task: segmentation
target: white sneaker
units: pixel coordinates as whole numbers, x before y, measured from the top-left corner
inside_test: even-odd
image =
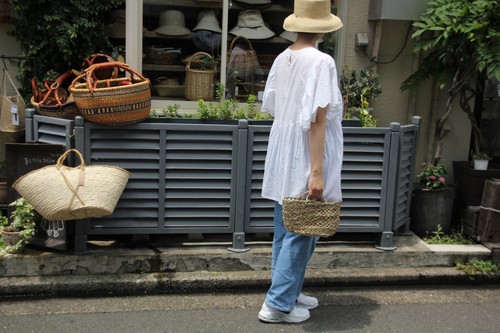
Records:
[[[301,293],[298,298],[296,302],[296,307],[311,310],[317,307],[318,307],[319,303],[317,298],[309,296],[307,296]]]
[[[258,315],[258,317],[261,321],[271,323],[299,323],[305,321],[310,318],[310,314],[307,309],[295,307],[290,313],[286,313],[272,308],[268,306],[264,303]]]

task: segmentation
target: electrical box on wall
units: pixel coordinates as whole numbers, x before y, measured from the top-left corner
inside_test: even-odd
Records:
[[[370,0],[368,20],[405,20],[414,21],[419,20],[421,15],[427,6],[427,0]]]

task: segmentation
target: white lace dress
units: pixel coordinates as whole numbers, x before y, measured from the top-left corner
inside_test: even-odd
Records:
[[[315,121],[316,114],[318,107],[327,107],[327,121],[324,156],[323,160],[324,196],[328,201],[336,201],[341,200],[341,190],[340,186],[343,149],[343,139],[341,123],[342,113],[342,98],[338,85],[337,72],[335,63],[332,57],[311,47],[295,51],[287,49],[277,57],[269,73],[263,97],[262,111],[270,113],[275,117],[270,134],[266,158],[262,192],[262,197],[282,203],[282,198],[286,196],[299,196],[307,191],[308,178],[310,173],[310,161],[308,141],[308,133],[311,123]]]

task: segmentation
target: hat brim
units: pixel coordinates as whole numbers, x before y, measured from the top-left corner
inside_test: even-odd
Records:
[[[170,36],[174,36],[187,35],[191,33],[192,32],[188,29],[184,27],[177,25],[166,25],[157,28],[154,30],[157,34]]]
[[[326,33],[334,31],[340,29],[343,25],[339,17],[332,14],[322,19],[314,19],[302,17],[298,17],[293,13],[286,18],[284,22],[283,27],[286,31],[295,32],[320,33]]]
[[[222,33],[222,31],[219,25],[218,25],[213,22],[206,21],[202,21],[197,24],[197,26],[191,31],[206,30],[214,32],[221,33]]]
[[[229,33],[238,36],[242,36],[248,39],[267,39],[272,37],[275,36],[275,33],[265,26],[263,26],[256,28],[250,28],[235,26],[237,27],[235,27],[229,31]]]

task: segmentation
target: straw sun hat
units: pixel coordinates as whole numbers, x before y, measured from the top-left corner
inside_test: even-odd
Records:
[[[331,13],[331,4],[330,0],[295,0],[294,5],[294,13],[288,16],[285,20],[283,26],[284,29],[291,32],[325,33],[327,33],[340,29],[342,25],[341,19]]]

